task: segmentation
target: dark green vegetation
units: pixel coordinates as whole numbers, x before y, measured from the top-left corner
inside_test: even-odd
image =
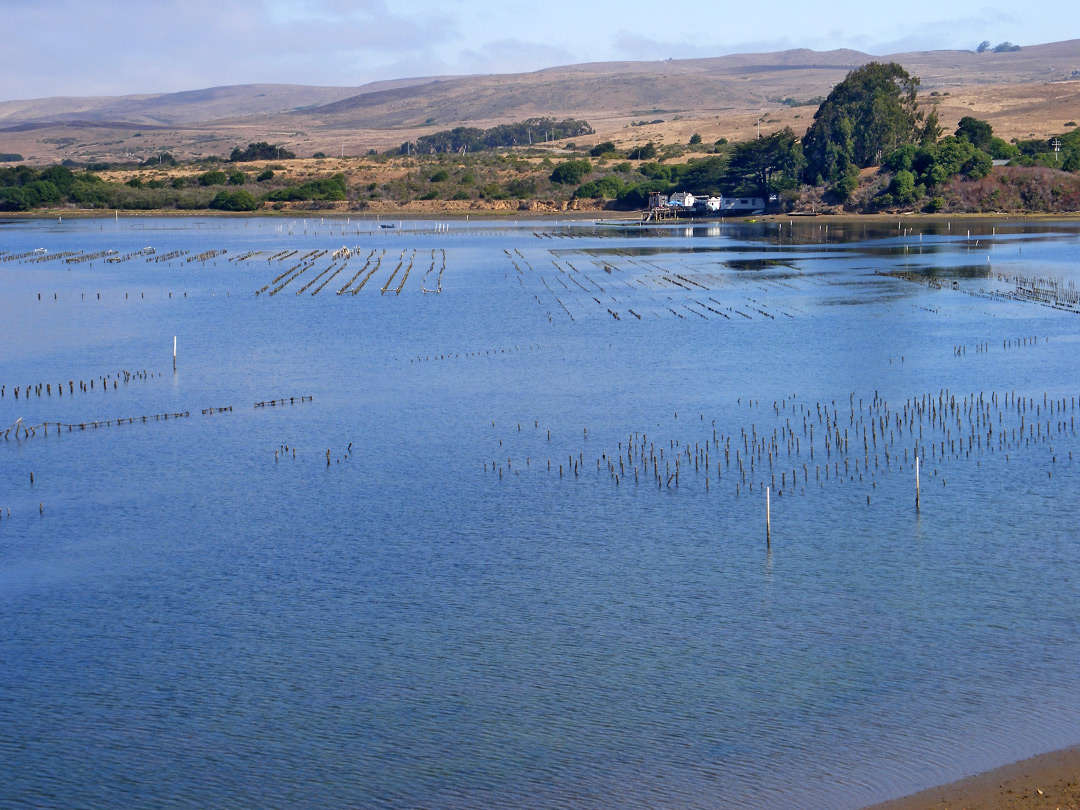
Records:
[[[976,53],[984,53],[988,51],[995,53],[1003,53],[1019,51],[1022,47],[1006,41],[992,47],[989,40],[984,40],[976,49]]]
[[[20,162],[24,160],[23,155],[16,153],[0,153],[0,162]]]
[[[250,144],[243,150],[238,146],[233,148],[229,157],[230,162],[248,162],[258,160],[271,160],[292,159],[296,157],[294,153],[280,146],[272,145],[264,141]]]
[[[906,144],[932,142],[939,131],[936,116],[932,114],[926,121],[917,106],[918,78],[910,76],[900,65],[872,63],[851,72],[828,96],[815,114],[813,123],[803,140],[807,179],[814,184],[831,183],[838,196],[846,199],[857,185],[858,170],[879,164],[884,156]]]
[[[422,136],[415,141],[404,143],[395,153],[402,154],[468,153],[503,147],[525,146],[543,142],[590,135],[594,132],[587,122],[574,119],[556,120],[548,118],[531,118],[521,122],[501,125],[488,129],[460,127]]]
[[[962,118],[955,133],[925,146],[905,145],[886,157],[881,164],[882,178],[891,174],[886,187],[881,189],[881,181],[870,190],[877,192],[864,201],[864,207],[885,208],[917,206],[928,212],[944,210],[979,212],[1019,210],[1047,212],[1080,209],[1080,179],[1074,176],[1080,168],[1080,129],[1045,141],[1037,140],[1008,143],[993,135],[992,127],[986,122],[969,116]],[[992,174],[993,160],[1006,161],[1017,170]],[[1023,167],[1044,169],[1039,172],[1024,172]],[[1054,152],[1055,140],[1060,151]]]
[[[237,168],[228,172],[215,169],[192,175],[149,179],[136,175],[123,182],[108,182],[90,171],[76,172],[66,166],[54,166],[43,170],[22,165],[0,169],[0,211],[15,212],[67,206],[86,209],[152,210],[157,209],[243,211],[256,211],[264,201],[328,202],[347,199],[344,177],[340,174],[265,191],[251,185],[247,174]],[[264,184],[274,179],[275,173],[268,168],[258,175],[256,182]],[[216,188],[229,185],[230,190]]]
[[[709,146],[699,134],[682,143],[591,144],[541,143],[549,138],[592,133],[587,121],[535,118],[486,130],[463,128],[439,132],[385,153],[350,159],[321,158],[316,163],[241,165],[247,160],[294,156],[264,141],[233,148],[228,165],[215,158],[181,166],[167,151],[146,162],[124,166],[69,165],[38,169],[24,165],[0,168],[0,211],[21,211],[59,207],[249,211],[265,207],[311,209],[344,207],[360,210],[432,201],[429,207],[561,210],[568,207],[633,210],[647,207],[652,192],[761,197],[774,212],[793,210],[871,212],[911,210],[973,212],[1006,211],[1056,212],[1080,209],[1080,128],[1046,139],[1004,141],[988,122],[966,115],[951,134],[943,135],[931,98],[928,104],[918,98],[919,79],[896,64],[871,63],[850,72],[821,102],[805,137],[788,128],[736,144],[721,138]],[[111,183],[99,175],[107,170],[118,173]]]
[[[266,200],[273,202],[316,201],[342,201],[347,199],[345,179],[342,174],[336,174],[329,178],[312,180],[297,186],[290,186],[267,194]]]
[[[210,203],[209,207],[216,210],[231,211],[255,211],[258,207],[258,201],[248,192],[244,190],[234,192],[222,191],[218,193]]]

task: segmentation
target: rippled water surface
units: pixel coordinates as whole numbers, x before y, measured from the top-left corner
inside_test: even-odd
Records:
[[[1076,525],[1080,319],[1074,303],[1080,239],[1076,223],[820,225],[812,221],[646,230],[588,223],[398,223],[387,229],[366,221],[154,219],[6,222],[0,228],[0,807],[853,808],[1080,740],[1080,555]],[[920,509],[915,508],[915,453],[920,454]]]

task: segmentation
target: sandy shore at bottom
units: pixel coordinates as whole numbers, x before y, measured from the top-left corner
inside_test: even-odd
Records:
[[[867,810],[1080,810],[1080,745],[1041,755],[1008,765],[949,784],[933,788],[902,798],[874,805]]]

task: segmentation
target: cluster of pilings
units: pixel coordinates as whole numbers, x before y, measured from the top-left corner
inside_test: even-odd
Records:
[[[436,264],[437,260],[436,255],[436,249],[431,249],[431,262],[428,269],[421,278],[421,289],[424,294],[432,293],[441,294],[443,277],[446,267],[446,251],[442,248],[438,249],[441,254],[441,264],[439,267],[436,279],[436,285],[433,289],[427,286],[429,276],[435,272]]]
[[[267,401],[262,401],[254,403],[255,408],[282,406],[287,404],[292,405],[312,401],[313,397],[309,395],[305,395],[297,397],[283,397]]]
[[[457,352],[433,355],[418,356],[410,359],[410,363],[416,363],[485,357],[524,353],[536,351],[541,348],[539,344],[523,346],[515,346],[508,348],[501,348],[462,352]]]
[[[615,484],[652,484],[659,489],[695,486],[710,492],[724,487],[733,496],[768,488],[781,498],[833,484],[860,484],[868,488],[866,500],[886,475],[913,468],[919,458],[925,474],[935,478],[951,464],[980,461],[986,455],[1004,456],[1004,464],[1015,454],[1046,449],[1049,477],[1057,460],[1054,443],[1075,441],[1077,397],[1026,396],[1015,392],[958,392],[942,389],[893,404],[876,394],[866,400],[851,393],[847,406],[835,401],[805,403],[796,397],[780,399],[763,408],[759,400],[738,401],[752,420],[725,430],[718,428],[715,419],[690,419],[682,436],[657,436],[655,432],[629,431],[616,447],[602,448],[589,441],[587,427],[577,434],[576,446],[552,446],[551,431],[534,420],[533,435],[546,429],[546,436],[524,436],[524,463],[506,452],[522,437],[521,424],[507,437],[492,428],[498,443],[480,465],[487,474],[536,470],[579,477],[590,470]],[[537,437],[549,448],[537,466]]]
[[[521,289],[531,294],[537,304],[547,309],[547,318],[552,321],[553,310],[547,302],[549,296],[572,321],[576,320],[571,304],[591,301],[618,321],[627,313],[640,322],[644,314],[656,317],[673,316],[683,320],[720,318],[728,320],[765,318],[775,321],[779,315],[793,320],[800,311],[794,307],[783,307],[748,296],[737,303],[722,303],[711,293],[720,289],[730,289],[739,272],[723,274],[695,268],[674,257],[666,264],[624,256],[617,250],[605,257],[583,256],[604,274],[600,276],[550,250],[548,261],[538,262],[540,270],[519,250],[503,249],[515,273],[514,277]],[[764,291],[773,286],[792,287],[780,279],[764,279],[759,276],[754,279]],[[539,280],[542,290],[534,284]]]
[[[17,420],[13,425],[0,433],[5,440],[13,438],[17,440],[37,437],[41,431],[41,435],[47,437],[51,427],[56,434],[77,430],[95,429],[122,425],[183,418],[190,416],[190,411],[180,412],[161,413],[131,417],[103,420],[89,420],[84,422],[72,423],[56,421],[48,421],[33,425],[25,425],[22,419]]]
[[[31,396],[42,397],[51,397],[55,390],[56,396],[63,396],[66,384],[69,395],[74,395],[77,385],[80,393],[88,393],[95,390],[109,392],[111,382],[112,389],[116,390],[120,381],[127,385],[132,379],[147,380],[159,375],[144,370],[132,372],[127,370],[121,370],[115,374],[101,375],[84,380],[69,380],[65,383],[61,381],[55,384],[46,382],[16,386],[0,385],[0,398],[5,398],[10,393],[16,399],[28,400]]]

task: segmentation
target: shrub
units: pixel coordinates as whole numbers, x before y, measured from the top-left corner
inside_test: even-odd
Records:
[[[298,186],[290,186],[270,193],[267,197],[267,201],[339,201],[347,199],[344,175],[336,174],[329,178],[313,180]]]
[[[900,170],[893,177],[889,185],[888,191],[897,204],[903,205],[913,202],[915,198],[915,189],[916,185],[914,175],[909,170]]]
[[[509,196],[516,198],[528,198],[534,196],[536,192],[536,184],[534,180],[528,179],[515,179],[510,181],[506,185],[506,190]]]
[[[223,185],[228,181],[228,177],[223,171],[217,170],[212,170],[201,174],[198,178],[199,185],[204,186]]]
[[[444,169],[439,169],[429,177],[429,182],[438,183],[449,181],[449,173]]]
[[[295,153],[281,147],[272,145],[264,141],[249,144],[245,150],[235,146],[228,159],[232,162],[248,162],[256,160],[285,159],[295,159]]]
[[[557,164],[550,177],[550,179],[553,183],[578,185],[585,174],[590,173],[592,166],[588,160],[572,160]]]
[[[256,182],[264,182],[272,179],[275,175],[274,171],[270,169],[266,169],[256,177]]]
[[[657,154],[656,146],[652,141],[645,145],[638,147],[631,151],[627,156],[630,160],[651,160],[655,158]]]
[[[244,190],[229,192],[224,190],[219,192],[209,204],[210,209],[229,211],[255,211],[259,204],[250,193]]]

